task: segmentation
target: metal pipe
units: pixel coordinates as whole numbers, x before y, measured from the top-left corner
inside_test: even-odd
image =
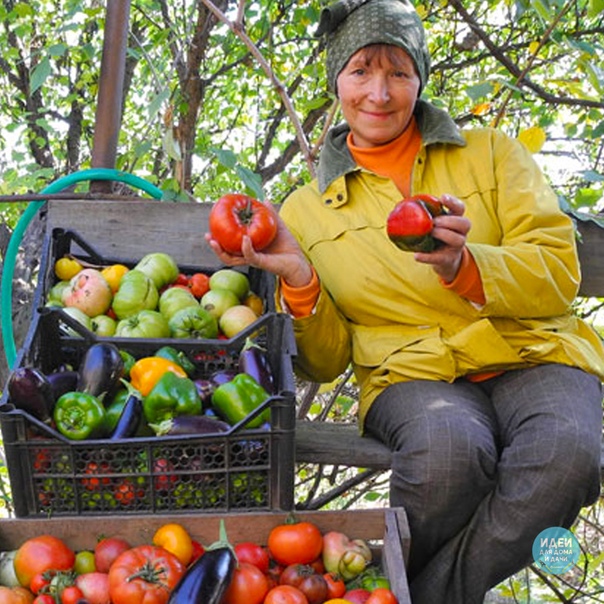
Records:
[[[104,40],[97,103],[94,139],[92,153],[92,168],[114,169],[116,163],[117,145],[121,124],[124,88],[125,64],[129,27],[130,0],[107,0]],[[106,181],[93,181],[91,185],[91,190],[107,192],[111,190],[111,183]]]

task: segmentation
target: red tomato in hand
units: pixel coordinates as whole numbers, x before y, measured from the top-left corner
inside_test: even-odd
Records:
[[[68,547],[61,539],[48,535],[42,535],[26,540],[17,551],[14,560],[14,567],[17,578],[22,586],[29,588],[31,581],[38,573],[42,573],[48,570],[71,570],[75,562],[75,552]]]
[[[234,255],[241,255],[242,238],[245,234],[250,237],[253,246],[256,251],[262,250],[272,242],[277,232],[277,222],[274,212],[269,208],[259,201],[243,194],[236,193],[222,196],[213,206],[209,215],[209,230],[212,237],[227,252]]]
[[[114,562],[109,571],[109,587],[112,604],[166,604],[172,590],[185,572],[185,567],[175,555],[160,547],[149,545],[142,545],[130,549],[120,555]]]
[[[295,522],[277,525],[270,531],[267,543],[270,554],[278,563],[287,566],[291,564],[310,564],[321,554],[323,543],[322,533],[316,525],[310,522]]]
[[[222,602],[226,604],[262,604],[269,589],[269,584],[266,575],[258,568],[254,565],[246,562],[240,562],[235,570],[230,584],[224,595]]]

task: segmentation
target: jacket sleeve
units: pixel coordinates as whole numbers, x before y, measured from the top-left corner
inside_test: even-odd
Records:
[[[313,312],[308,316],[293,320],[293,326],[297,349],[297,354],[294,361],[296,373],[304,379],[323,383],[332,381],[345,371],[351,360],[351,339],[346,322],[337,309],[328,293],[322,289]],[[277,307],[282,310],[280,292],[277,290]]]
[[[532,156],[522,144],[499,133],[495,133],[493,139],[493,157],[497,187],[493,194],[495,218],[500,228],[500,245],[490,245],[469,242],[468,246],[480,270],[486,302],[481,311],[482,316],[534,318],[564,314],[577,294],[580,282],[580,272],[573,225],[571,219],[561,211],[557,198]]]

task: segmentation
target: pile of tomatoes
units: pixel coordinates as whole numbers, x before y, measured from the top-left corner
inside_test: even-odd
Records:
[[[61,539],[48,534],[27,539],[14,554],[14,584],[0,588],[0,603],[5,604],[171,604],[180,601],[173,597],[180,580],[189,572],[193,572],[199,564],[193,564],[208,551],[180,524],[171,522],[163,525],[155,532],[151,543],[133,546],[120,536],[101,538],[92,550],[74,551]],[[373,584],[360,587],[359,581],[346,582],[336,572],[327,572],[323,560],[323,533],[311,522],[298,522],[290,519],[270,530],[265,546],[248,540],[230,545],[237,562],[219,601],[223,604],[398,604],[385,576],[379,576],[379,567],[368,568]],[[218,577],[200,577],[205,582],[220,581]]]

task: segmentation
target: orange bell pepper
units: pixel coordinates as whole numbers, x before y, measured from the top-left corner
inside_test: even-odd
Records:
[[[135,388],[144,396],[148,395],[159,380],[168,370],[181,377],[187,377],[186,372],[177,364],[167,359],[161,357],[151,356],[142,358],[135,362],[130,372],[130,380],[133,387]]]

